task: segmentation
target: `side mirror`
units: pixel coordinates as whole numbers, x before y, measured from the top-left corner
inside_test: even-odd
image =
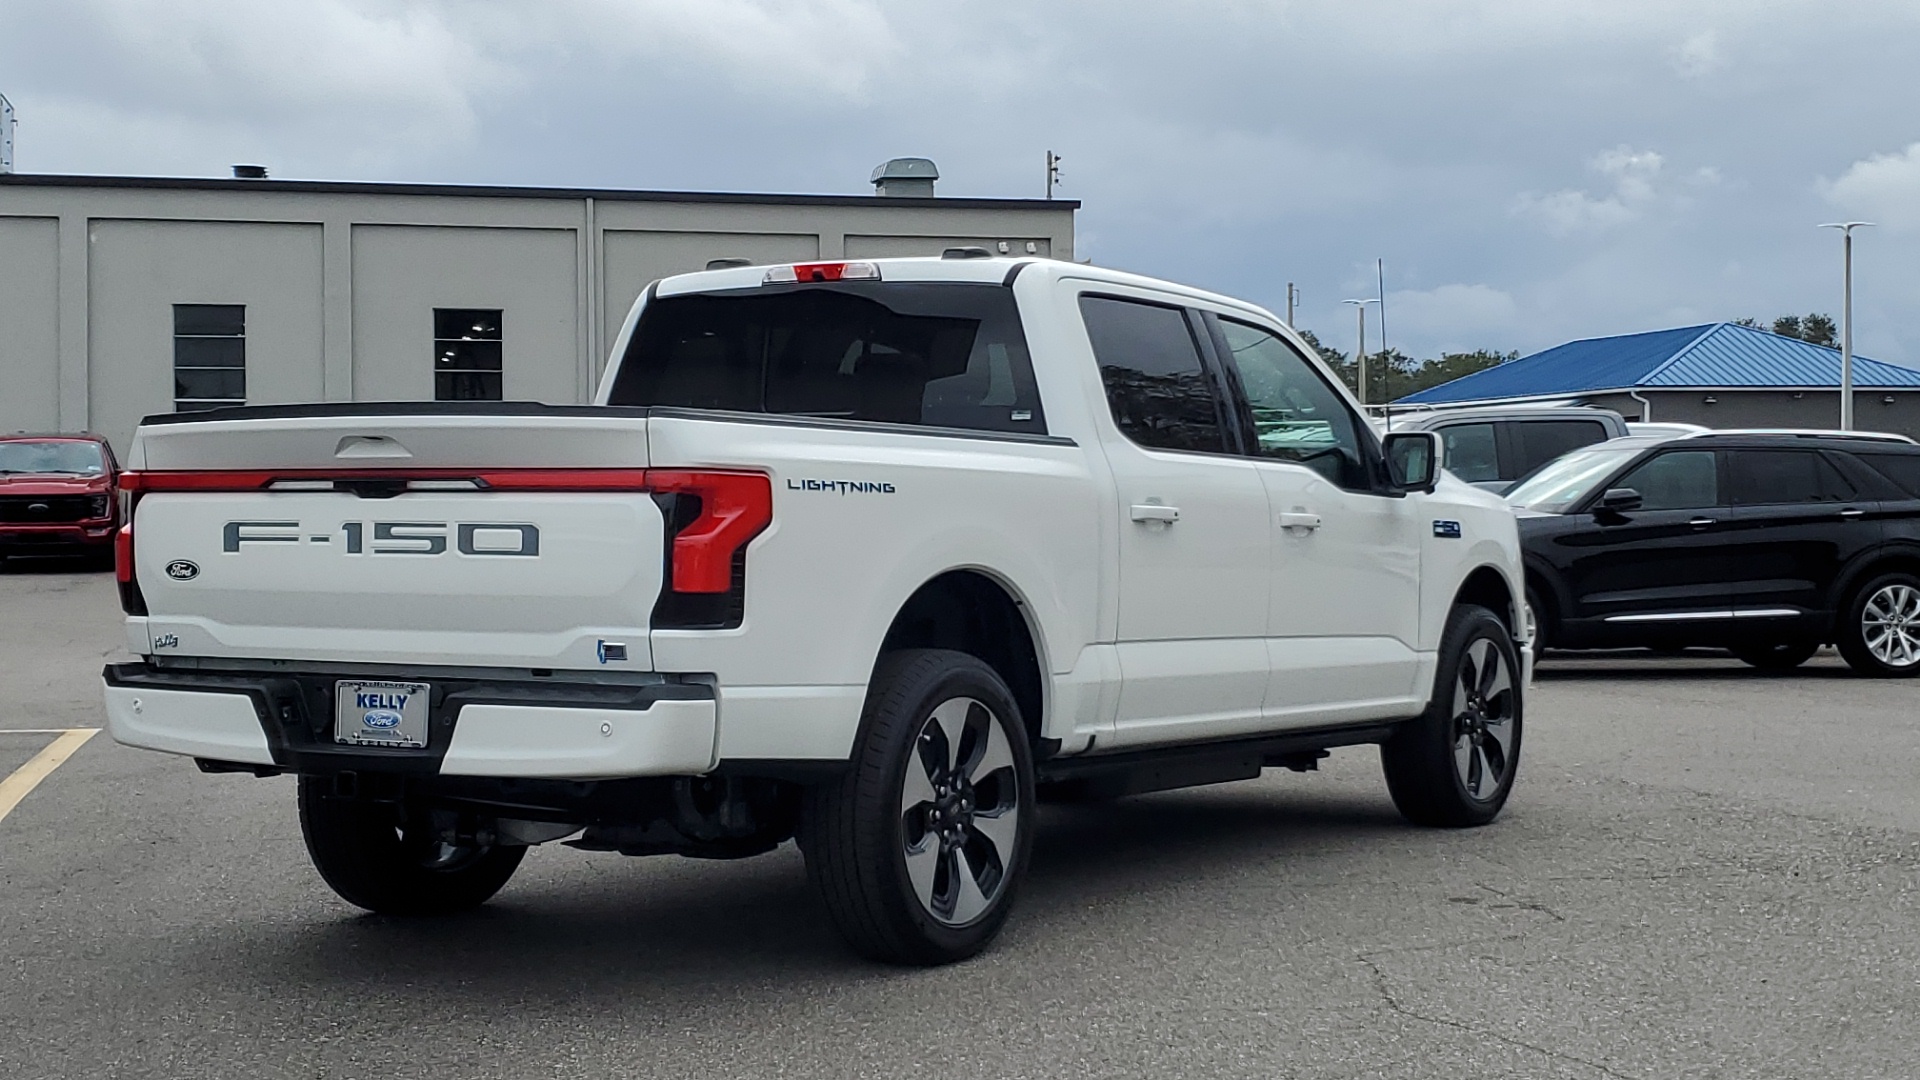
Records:
[[[1401,492],[1431,492],[1435,488],[1441,467],[1444,446],[1440,434],[1432,432],[1396,432],[1385,436],[1383,446],[1391,488]]]
[[[1596,507],[1599,510],[1621,514],[1641,509],[1643,498],[1637,490],[1630,488],[1613,488],[1605,491]]]

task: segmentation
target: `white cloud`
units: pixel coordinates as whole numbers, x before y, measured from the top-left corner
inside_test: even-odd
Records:
[[[1837,207],[1895,229],[1920,228],[1920,142],[1915,142],[1901,152],[1877,155],[1855,162],[1836,180],[1824,185],[1827,199]]]
[[[1673,61],[1676,72],[1683,78],[1698,80],[1712,74],[1725,66],[1726,60],[1720,49],[1717,34],[1711,29],[1689,36],[1674,52]]]
[[[1488,285],[1452,283],[1429,290],[1392,291],[1388,295],[1389,326],[1398,341],[1402,334],[1421,343],[1420,355],[1485,348],[1489,342],[1510,341],[1520,318],[1520,306],[1512,294]]]
[[[1545,195],[1522,193],[1509,208],[1513,214],[1536,221],[1552,236],[1563,237],[1604,232],[1638,219],[1646,206],[1656,199],[1655,181],[1665,163],[1661,154],[1650,150],[1640,151],[1622,145],[1598,154],[1590,163],[1590,167],[1613,181],[1613,192],[1599,197],[1580,190],[1568,189]]]

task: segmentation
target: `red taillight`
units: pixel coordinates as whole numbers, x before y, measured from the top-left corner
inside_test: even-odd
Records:
[[[870,262],[815,262],[768,268],[762,284],[832,282],[847,280],[880,280],[879,266]]]
[[[133,552],[133,536],[131,523],[121,527],[116,534],[114,545],[116,580],[123,585],[130,584],[134,581]]]
[[[765,474],[738,472],[692,472],[649,470],[649,486],[656,492],[692,496],[699,500],[699,515],[674,533],[670,558],[672,591],[682,593],[727,593],[733,586],[732,571],[734,556],[772,521],[771,483]]]
[[[115,535],[114,548],[116,581],[123,610],[128,615],[144,616],[149,613],[137,581],[134,564],[134,547],[131,514],[127,523],[122,525]]]

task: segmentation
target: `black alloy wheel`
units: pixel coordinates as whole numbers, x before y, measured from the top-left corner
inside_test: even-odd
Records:
[[[1847,664],[1860,674],[1876,677],[1909,677],[1920,674],[1920,578],[1904,571],[1878,575],[1856,590],[1836,626],[1836,644]]]
[[[999,674],[971,655],[945,650],[906,650],[883,657],[872,683],[853,767],[843,779],[809,790],[799,834],[810,876],[841,935],[862,955],[892,963],[930,965],[965,959],[986,946],[1003,925],[1027,861],[1033,828],[1034,784],[1030,747],[1017,707]]]
[[[1523,716],[1523,691],[1512,633],[1491,610],[1475,605],[1460,605],[1450,614],[1439,655],[1439,674],[1431,701],[1424,715],[1406,723],[1382,746],[1381,753],[1390,792],[1401,814],[1415,824],[1445,827],[1466,827],[1487,824],[1497,817],[1511,792],[1520,758]]]

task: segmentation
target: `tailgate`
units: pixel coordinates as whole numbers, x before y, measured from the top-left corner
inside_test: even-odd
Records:
[[[666,525],[661,508],[644,489],[645,417],[537,412],[435,415],[427,405],[415,416],[287,415],[143,425],[134,447],[133,563],[153,655],[475,667],[648,670],[648,619],[662,587]]]

